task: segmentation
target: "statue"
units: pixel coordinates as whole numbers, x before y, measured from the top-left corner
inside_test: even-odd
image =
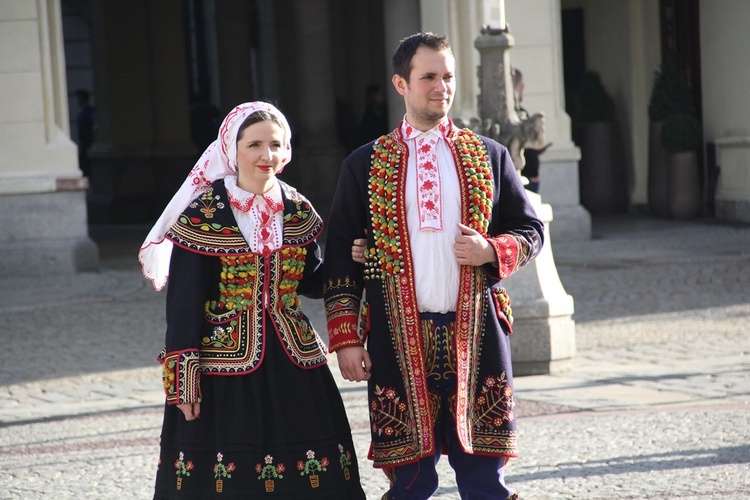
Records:
[[[525,148],[542,149],[544,145],[544,113],[529,114],[521,105],[524,84],[521,72],[516,69],[511,69],[506,49],[512,45],[512,38],[509,32],[509,24],[503,29],[491,28],[487,26],[483,27],[475,45],[480,52],[481,62],[477,69],[480,89],[478,100],[479,117],[473,117],[467,122],[460,119],[454,120],[459,127],[467,127],[478,133],[496,140],[507,147],[519,176],[525,164],[523,152]],[[512,92],[507,91],[512,88]]]

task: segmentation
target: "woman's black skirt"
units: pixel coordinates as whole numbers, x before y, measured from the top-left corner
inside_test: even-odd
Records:
[[[271,331],[266,337],[265,359],[256,371],[246,375],[230,376],[201,376],[202,399],[200,419],[187,422],[177,406],[166,406],[161,438],[161,448],[154,498],[271,498],[296,499],[364,499],[350,429],[341,397],[328,366],[306,370],[294,365],[282,348],[278,337]]]

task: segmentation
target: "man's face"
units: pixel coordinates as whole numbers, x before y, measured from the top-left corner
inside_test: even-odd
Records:
[[[425,46],[419,46],[411,62],[411,73],[408,81],[398,75],[394,75],[393,83],[397,91],[404,97],[408,122],[420,130],[428,130],[438,124],[447,114],[451,106],[455,89],[455,59],[448,50],[437,51]]]

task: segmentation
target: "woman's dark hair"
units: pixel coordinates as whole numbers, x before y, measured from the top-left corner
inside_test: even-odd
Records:
[[[238,129],[236,140],[238,142],[245,129],[254,124],[265,121],[271,121],[275,123],[286,133],[286,129],[280,119],[275,115],[263,110],[258,110],[249,115],[242,123]],[[289,141],[289,138],[285,136],[285,140]]]
[[[430,32],[421,32],[403,39],[393,55],[391,60],[394,74],[401,76],[408,82],[411,70],[411,62],[417,50],[421,46],[426,46],[436,51],[441,51],[446,50],[451,52],[451,47],[446,35],[439,36]]]

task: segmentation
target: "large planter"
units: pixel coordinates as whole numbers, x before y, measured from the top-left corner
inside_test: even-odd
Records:
[[[649,131],[648,154],[648,201],[652,214],[657,217],[665,218],[670,216],[669,201],[669,153],[664,147],[661,142],[662,121],[650,123]]]
[[[697,154],[693,151],[671,153],[669,157],[669,215],[675,219],[688,219],[697,217],[701,211],[701,199],[700,176]]]
[[[581,203],[592,215],[622,213],[626,212],[629,204],[628,184],[620,147],[616,124],[612,122],[592,122],[583,125],[581,131],[581,153],[579,181]]]

